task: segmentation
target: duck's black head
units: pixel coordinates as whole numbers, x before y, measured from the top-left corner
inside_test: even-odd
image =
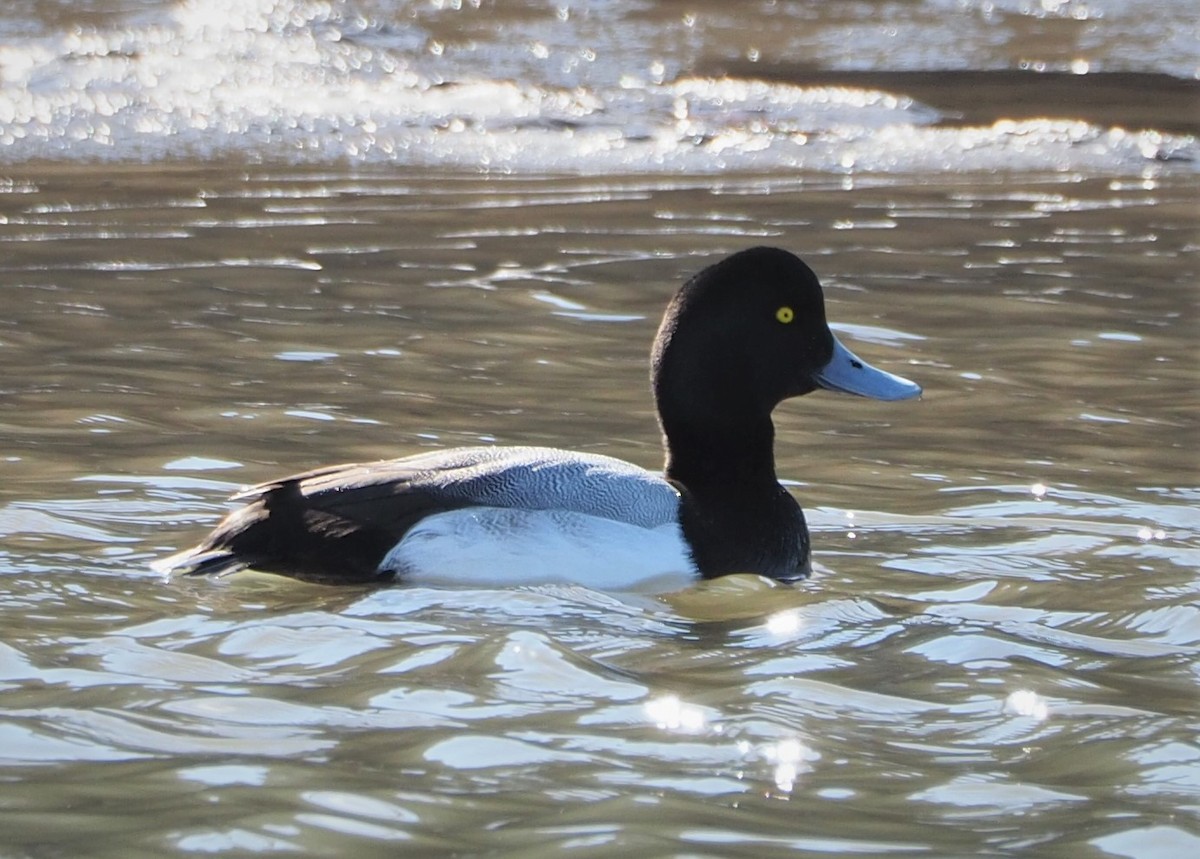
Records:
[[[816,276],[802,260],[784,250],[762,247],[739,252],[699,272],[680,289],[666,310],[656,341],[652,361],[655,392],[661,402],[713,399],[725,409],[735,407],[761,414],[768,413],[783,399],[808,393],[818,387],[815,373],[832,359],[834,338],[826,322],[822,290]]]
[[[824,388],[881,399],[902,399],[919,395],[921,389],[913,383],[867,365],[843,347],[827,326],[821,285],[812,270],[798,257],[782,249],[759,247],[736,253],[705,269],[686,282],[668,306],[656,338],[652,358],[653,387],[663,427],[669,442],[723,436],[728,447],[729,437],[747,433],[770,434],[770,413],[782,400]]]

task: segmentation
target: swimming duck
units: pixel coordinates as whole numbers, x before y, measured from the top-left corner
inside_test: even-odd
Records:
[[[247,568],[324,583],[355,583],[395,577],[418,584],[520,584],[565,581],[618,591],[650,584],[668,588],[734,573],[751,573],[786,582],[805,578],[810,572],[810,541],[802,509],[775,477],[773,410],[782,401],[820,388],[887,401],[917,397],[922,389],[911,381],[870,366],[843,346],[827,326],[822,290],[816,275],[801,259],[782,249],[759,247],[734,254],[700,271],[683,285],[666,308],[651,354],[652,387],[667,456],[662,475],[608,456],[540,447],[481,446],[433,451],[392,460],[325,467],[257,485],[232,497],[245,505],[231,512],[199,545],[157,562],[158,570],[193,575],[224,574]]]

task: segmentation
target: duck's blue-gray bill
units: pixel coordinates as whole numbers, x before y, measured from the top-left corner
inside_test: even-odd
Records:
[[[920,386],[907,379],[873,367],[855,355],[834,336],[834,356],[816,375],[815,380],[822,388],[887,401],[902,400],[919,396],[922,391]]]

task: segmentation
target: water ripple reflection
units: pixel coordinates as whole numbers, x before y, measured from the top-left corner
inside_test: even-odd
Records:
[[[523,855],[556,850],[756,856],[814,852],[1177,856],[1195,853],[1200,665],[1200,495],[1189,445],[1195,426],[1193,296],[1195,178],[1157,168],[1153,175],[1020,174],[913,178],[817,175],[585,179],[449,177],[356,171],[125,171],[117,181],[54,171],[0,185],[9,299],[0,327],[4,492],[0,515],[0,799],[13,851],[103,855],[260,851]],[[217,520],[238,485],[336,459],[367,459],[462,443],[543,443],[613,454],[653,467],[661,455],[645,382],[647,345],[672,286],[710,257],[765,240],[804,252],[826,278],[828,311],[858,350],[925,383],[926,397],[901,413],[819,394],[777,410],[779,471],[810,516],[818,570],[812,581],[788,588],[743,575],[668,595],[599,593],[579,586],[514,589],[318,588],[257,575],[163,582],[147,566]]]

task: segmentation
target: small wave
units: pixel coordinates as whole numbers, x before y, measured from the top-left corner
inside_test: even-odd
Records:
[[[550,79],[485,79],[463,67],[455,78],[423,65],[429,36],[416,24],[392,28],[352,16],[339,4],[277,0],[194,0],[117,29],[81,28],[12,40],[0,49],[0,160],[13,165],[33,161],[131,163],[235,158],[253,162],[377,164],[511,172],[714,172],[726,170],[868,172],[995,169],[1136,169],[1150,160],[1195,160],[1195,139],[1153,131],[1129,132],[1080,121],[1029,119],[965,127],[939,126],[941,113],[919,102],[871,87],[799,84],[717,76],[661,79],[597,73],[597,84],[564,86]]]

